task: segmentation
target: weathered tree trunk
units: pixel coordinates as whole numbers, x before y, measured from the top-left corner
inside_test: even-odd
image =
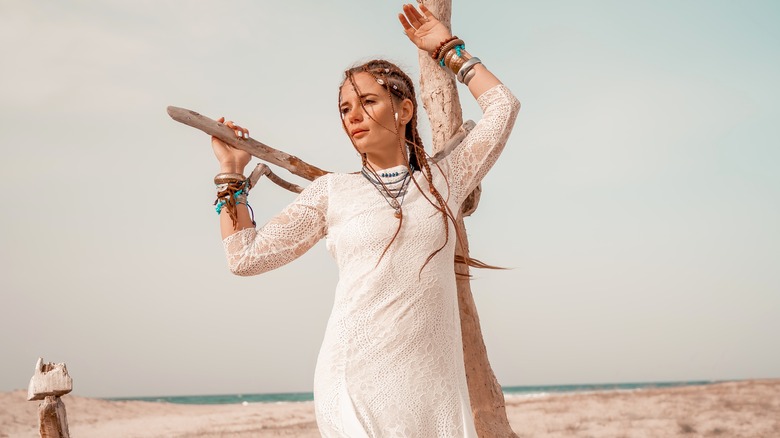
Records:
[[[490,366],[468,277],[469,270],[466,265],[456,264],[455,271],[459,274],[457,284],[465,365],[472,411],[478,435],[483,438],[502,437],[516,437],[509,424],[506,413],[503,393]],[[439,152],[447,141],[463,122],[462,113],[455,81],[452,76],[435,63],[426,52],[420,51],[419,56],[421,76],[421,99],[430,119],[434,153]],[[426,0],[421,2],[436,15],[446,26],[450,27],[452,6],[451,0]],[[457,224],[464,239],[456,248],[456,255],[468,256],[468,245],[462,213],[458,218]],[[464,211],[469,215],[476,207],[481,189],[477,188],[464,205]]]

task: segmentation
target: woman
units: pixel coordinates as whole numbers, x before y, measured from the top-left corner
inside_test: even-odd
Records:
[[[316,367],[314,390],[318,426],[325,437],[414,436],[425,437],[476,437],[464,368],[453,258],[456,238],[453,215],[496,160],[507,139],[520,105],[512,94],[424,7],[404,5],[400,20],[411,42],[431,55],[466,84],[483,109],[485,115],[468,136],[444,159],[436,163],[426,157],[417,129],[417,103],[411,78],[387,61],[372,61],[347,71],[339,93],[339,109],[345,131],[362,158],[362,172],[350,174],[329,174],[315,180],[295,201],[260,229],[255,229],[247,209],[243,171],[251,156],[212,137],[212,144],[222,170],[216,179],[222,235],[230,269],[238,275],[255,275],[286,264],[304,253],[323,237],[340,270],[333,308]],[[248,130],[227,121],[239,137],[248,137]]]

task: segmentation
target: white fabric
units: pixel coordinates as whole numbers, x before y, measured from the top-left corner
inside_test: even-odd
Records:
[[[360,174],[328,174],[314,181],[295,201],[259,230],[246,229],[225,238],[224,245],[231,271],[239,275],[255,275],[283,265],[304,253],[324,236],[340,273],[333,307],[317,363],[314,386],[316,416],[321,433],[327,437],[476,437],[469,401],[464,365],[453,259],[456,238],[452,224],[448,224],[449,238],[443,250],[426,264],[426,259],[445,242],[445,230],[441,215],[422,195],[431,196],[424,176],[414,173],[422,192],[412,182],[403,203],[403,227],[381,261],[380,256],[399,226],[393,210],[372,184]],[[459,211],[460,204],[493,165],[504,146],[519,109],[519,102],[504,85],[495,86],[477,99],[485,115],[459,146],[438,167],[432,163],[435,184],[453,212]]]

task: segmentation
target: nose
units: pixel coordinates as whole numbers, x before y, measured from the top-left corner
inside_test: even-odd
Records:
[[[347,120],[352,123],[358,122],[362,121],[363,117],[363,109],[361,105],[356,105],[348,109],[346,116]]]

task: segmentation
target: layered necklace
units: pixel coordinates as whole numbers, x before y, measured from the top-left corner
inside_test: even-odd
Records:
[[[408,190],[409,183],[412,177],[407,169],[402,170],[402,171],[378,174],[364,166],[361,170],[361,174],[376,188],[391,208],[395,210],[394,216],[401,220],[403,216],[402,207],[405,196]]]

